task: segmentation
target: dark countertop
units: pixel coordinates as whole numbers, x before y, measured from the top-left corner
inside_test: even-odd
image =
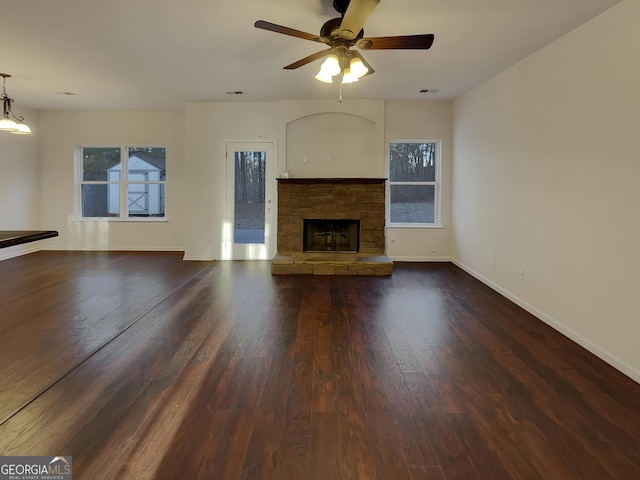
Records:
[[[35,241],[58,236],[58,231],[0,231],[0,248],[4,248]]]

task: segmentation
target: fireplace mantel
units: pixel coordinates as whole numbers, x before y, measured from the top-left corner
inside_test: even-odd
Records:
[[[325,177],[317,178],[292,177],[284,178],[281,177],[276,179],[278,183],[299,184],[376,184],[385,183],[387,179],[385,178],[360,178],[362,177],[354,178],[323,178]]]

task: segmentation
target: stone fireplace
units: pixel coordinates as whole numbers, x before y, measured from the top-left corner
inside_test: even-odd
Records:
[[[385,178],[279,178],[278,184],[277,256],[272,260],[272,274],[370,275],[390,275],[392,271],[392,262],[385,254]]]

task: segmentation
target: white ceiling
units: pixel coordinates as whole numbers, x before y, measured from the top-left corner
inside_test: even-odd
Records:
[[[14,110],[19,112],[20,106],[38,109],[178,109],[188,102],[211,101],[259,101],[338,98],[339,84],[326,85],[314,79],[320,60],[289,72],[281,67],[326,47],[322,44],[253,28],[254,22],[259,19],[318,35],[324,21],[339,16],[329,0],[107,0],[6,0],[2,9],[2,50],[0,54],[0,72],[13,75],[7,82],[7,92],[15,101]],[[365,25],[365,37],[434,33],[436,39],[430,51],[394,50],[360,51],[377,72],[343,88],[343,97],[405,100],[454,98],[616,4],[620,0],[382,0]],[[419,89],[438,89],[438,93],[419,93]],[[243,91],[243,96],[229,96],[227,91]],[[62,95],[58,92],[75,92],[77,96]]]

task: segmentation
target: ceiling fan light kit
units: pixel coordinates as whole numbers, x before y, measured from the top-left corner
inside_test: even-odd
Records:
[[[261,20],[256,21],[254,27],[324,44],[330,48],[315,53],[284,67],[284,69],[295,69],[319,59],[327,57],[315,78],[324,83],[333,83],[333,76],[342,75],[342,84],[355,82],[364,76],[374,73],[373,69],[360,54],[354,47],[365,50],[400,49],[417,49],[426,50],[432,46],[434,39],[434,34],[364,38],[364,24],[381,0],[333,0],[333,6],[342,17],[331,19],[324,23],[320,31],[320,35],[315,35]]]
[[[13,114],[12,109],[12,104],[14,100],[9,97],[6,92],[6,79],[12,76],[4,73],[0,73],[0,76],[3,77],[3,90],[0,96],[3,107],[3,113],[2,118],[0,121],[0,131],[7,131],[13,134],[17,134],[22,135],[31,133],[31,129],[24,123],[24,117]]]
[[[360,78],[364,76],[368,73],[368,68],[364,64],[360,58],[353,58],[350,62],[350,73],[356,77],[356,78]]]
[[[347,84],[355,82],[368,73],[369,69],[364,64],[360,58],[349,55],[345,55],[341,57],[335,54],[330,54],[324,62],[315,78],[324,83],[333,83],[333,77],[338,76],[342,74],[342,83]]]
[[[322,82],[327,83],[333,83],[332,77],[336,76],[340,74],[342,70],[340,66],[340,61],[337,55],[333,54],[330,54],[321,66],[320,70],[315,78]]]

